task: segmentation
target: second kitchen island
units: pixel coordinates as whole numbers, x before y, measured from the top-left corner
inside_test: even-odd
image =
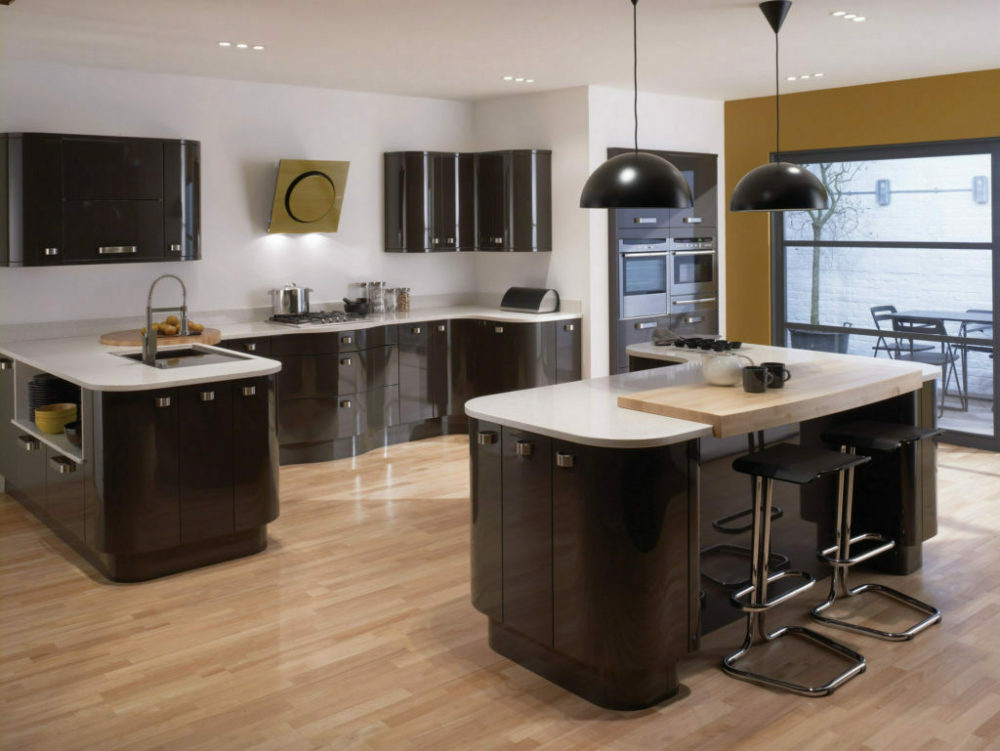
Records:
[[[700,636],[740,616],[728,603],[729,590],[703,577],[703,550],[718,542],[746,542],[719,538],[710,521],[751,507],[749,481],[731,470],[732,458],[746,451],[745,433],[765,430],[768,443],[793,436],[804,445],[822,445],[819,435],[832,424],[862,418],[929,427],[934,421],[934,373],[913,364],[749,345],[744,352],[755,360],[782,360],[803,377],[790,380],[784,393],[746,394],[735,389],[717,389],[719,402],[744,402],[728,419],[701,422],[673,417],[655,404],[684,393],[683,403],[704,387],[700,354],[675,350],[662,357],[674,366],[469,400],[472,483],[472,602],[489,617],[489,642],[496,651],[598,705],[620,710],[653,706],[678,691],[676,662],[698,648]],[[936,533],[934,446],[930,442],[908,463],[912,476],[901,482],[899,462],[891,457],[880,459],[856,483],[856,526],[895,537],[898,549],[881,556],[876,565],[891,573],[908,573],[920,567],[922,542]],[[784,509],[784,518],[774,524],[774,550],[787,554],[793,567],[826,577],[814,554],[832,538],[835,479],[800,490],[792,486],[776,488],[775,503]],[[821,386],[806,374],[846,370],[860,375]],[[626,403],[661,413],[623,408]]]

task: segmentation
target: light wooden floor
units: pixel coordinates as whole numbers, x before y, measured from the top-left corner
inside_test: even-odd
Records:
[[[112,585],[101,579],[9,497],[0,499],[0,642],[2,701],[0,746],[4,750],[181,749],[185,751],[347,749],[738,749],[935,750],[1000,748],[1000,455],[944,446],[940,458],[940,535],[925,545],[925,568],[896,584],[939,605],[945,622],[911,643],[888,643],[831,631],[865,653],[871,667],[829,699],[800,698],[733,681],[718,670],[718,658],[739,639],[724,633],[682,666],[683,698],[651,710],[626,714],[598,709],[496,655],[486,646],[486,618],[472,609],[468,597],[468,482],[466,438],[453,436],[397,446],[352,460],[282,469],[282,516],[271,528],[269,549],[263,554],[137,585]]]

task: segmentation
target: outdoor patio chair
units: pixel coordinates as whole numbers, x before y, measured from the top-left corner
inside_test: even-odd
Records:
[[[879,335],[873,348],[873,357],[877,357],[880,351],[884,351],[892,358],[898,358],[901,349],[911,352],[910,346],[903,343],[898,339]],[[881,324],[886,321],[891,328],[892,316],[898,311],[894,305],[881,305],[870,308],[876,329],[883,330]],[[917,352],[933,350],[933,345],[921,344],[914,344],[911,340],[912,351]]]
[[[945,397],[951,377],[953,376],[963,410],[968,409],[966,393],[956,367],[956,362],[960,360],[960,355],[950,343],[941,342],[939,351],[920,351],[912,338],[904,338],[901,342],[901,347],[897,359],[936,365],[942,367],[942,384],[939,411],[939,416],[943,414]],[[948,336],[943,319],[935,318],[897,316],[892,317],[894,332],[907,334],[912,337],[927,334]]]

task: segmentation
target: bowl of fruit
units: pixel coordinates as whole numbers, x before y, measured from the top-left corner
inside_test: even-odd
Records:
[[[177,316],[171,315],[166,317],[163,321],[153,322],[151,326],[157,337],[194,336],[201,334],[204,330],[204,325],[188,320],[188,331],[186,335],[181,332],[181,321]],[[146,327],[143,327],[139,330],[144,337],[146,334]]]

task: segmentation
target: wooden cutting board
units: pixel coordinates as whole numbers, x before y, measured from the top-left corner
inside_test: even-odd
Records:
[[[157,336],[157,346],[165,346],[181,344],[196,344],[213,345],[221,342],[221,331],[213,328],[205,328],[201,333],[184,336]],[[112,346],[142,346],[142,336],[140,328],[106,333],[101,335],[99,339],[101,344]]]
[[[726,437],[799,422],[865,405],[919,389],[922,385],[921,369],[916,365],[894,361],[862,361],[858,358],[830,359],[788,365],[793,375],[783,389],[768,389],[763,393],[745,393],[741,386],[717,387],[702,381],[678,384],[648,391],[619,396],[617,406],[712,425],[715,437]]]

